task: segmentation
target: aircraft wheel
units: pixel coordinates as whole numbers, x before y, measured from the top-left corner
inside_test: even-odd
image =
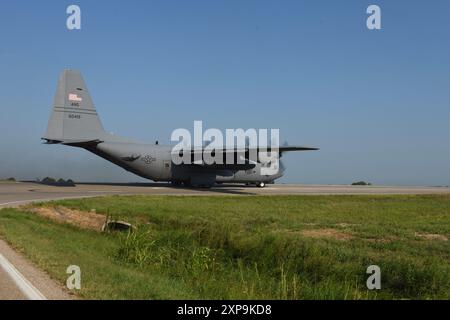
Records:
[[[263,182],[259,182],[258,184],[257,182],[257,187],[262,188],[264,188],[266,184]]]

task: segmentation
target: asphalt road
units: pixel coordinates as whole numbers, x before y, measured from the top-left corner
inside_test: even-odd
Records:
[[[49,277],[49,275],[37,268],[34,264],[11,248],[6,242],[0,239],[0,300],[43,300],[47,299],[54,300],[64,300],[73,299],[73,295],[59,284]]]
[[[28,298],[21,292],[16,284],[10,276],[2,269],[4,268],[0,268],[0,300],[24,300]]]
[[[450,194],[450,187],[412,187],[356,186],[321,185],[270,185],[265,188],[247,187],[240,185],[225,185],[208,189],[171,187],[167,184],[152,183],[146,184],[78,184],[74,187],[53,187],[30,182],[0,182],[0,208],[15,207],[35,201],[44,201],[60,199],[90,197],[110,195],[224,195],[327,195],[387,194]],[[65,290],[27,260],[9,247],[5,242],[0,240],[0,300],[7,299],[29,299],[36,295],[51,299],[70,299],[71,297]],[[27,283],[31,286],[33,290],[25,290]]]

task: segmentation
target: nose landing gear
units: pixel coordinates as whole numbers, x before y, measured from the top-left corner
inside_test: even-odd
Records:
[[[263,188],[267,185],[263,182],[259,182],[255,185],[260,188]]]

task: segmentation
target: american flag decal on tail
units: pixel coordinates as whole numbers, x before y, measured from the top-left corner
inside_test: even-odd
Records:
[[[80,96],[79,98],[77,94],[75,94],[69,93],[68,99],[70,100],[68,101],[72,101],[81,102],[82,100],[82,99]]]

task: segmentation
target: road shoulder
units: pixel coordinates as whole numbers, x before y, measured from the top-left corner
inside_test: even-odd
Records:
[[[58,284],[55,280],[51,279],[49,275],[37,267],[30,261],[12,248],[6,241],[0,239],[0,252],[30,283],[43,294],[47,300],[69,300],[76,299],[76,297],[68,292],[62,285]]]

